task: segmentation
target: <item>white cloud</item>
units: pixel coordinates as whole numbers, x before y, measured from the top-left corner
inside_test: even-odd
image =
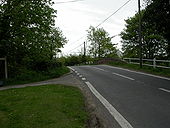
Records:
[[[85,41],[85,37],[78,41],[76,42],[74,41],[78,40],[82,36],[87,34],[86,30],[88,29],[90,25],[95,26],[96,26],[102,21],[115,11],[127,1],[128,0],[118,0],[120,1],[114,0],[103,0],[105,1],[99,0],[85,0],[85,1],[73,3],[63,4],[57,4],[53,6],[57,11],[58,13],[57,12],[56,26],[60,27],[66,37],[68,38],[69,42],[62,50],[65,53],[73,49]],[[111,36],[118,34],[123,30],[125,23],[124,19],[126,19],[129,17],[133,16],[137,10],[137,0],[131,0],[128,4],[103,24],[99,27],[103,27],[106,31],[108,31]],[[118,47],[121,48],[120,37],[114,37],[112,41],[119,44]],[[80,51],[80,49],[81,48],[73,50],[74,51]],[[54,0],[56,1],[54,2],[58,1],[60,0]]]

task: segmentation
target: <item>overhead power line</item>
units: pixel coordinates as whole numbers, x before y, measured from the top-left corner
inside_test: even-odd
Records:
[[[95,27],[97,28],[98,27],[105,22],[115,14],[127,4],[132,0],[129,0],[125,3],[119,8],[105,19],[100,23]]]
[[[71,44],[67,45],[69,46],[76,42],[80,41],[82,39],[87,35],[85,33],[84,35],[75,41]]]
[[[72,49],[67,52],[68,53],[78,48],[84,44],[84,41],[83,43]]]
[[[97,28],[104,23],[110,18],[114,15],[121,9],[131,1],[132,0],[129,0],[126,2],[120,7],[110,15],[100,23],[94,28]],[[74,50],[75,49],[76,49],[82,45],[84,44],[84,42],[82,43],[76,47],[72,49],[69,51],[68,52],[68,53]],[[80,40],[85,36],[87,35],[83,35],[83,36],[74,42],[72,43],[78,42]],[[120,35],[118,34],[116,35],[114,35],[114,37]],[[82,0],[77,0],[79,1],[80,1]],[[75,0],[75,1],[76,1],[76,0]]]
[[[59,4],[70,3],[83,1],[85,0],[73,0],[71,1],[59,2],[55,2],[55,4]]]

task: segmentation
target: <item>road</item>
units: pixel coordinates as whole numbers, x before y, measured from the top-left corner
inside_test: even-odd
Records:
[[[71,67],[75,74],[81,78],[86,84],[92,92],[105,108],[110,115],[116,120],[120,127],[125,128],[170,128],[170,79],[147,74],[118,68],[105,65],[95,65],[93,66],[75,66]]]

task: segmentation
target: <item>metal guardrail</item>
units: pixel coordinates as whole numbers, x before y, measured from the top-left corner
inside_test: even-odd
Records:
[[[156,58],[152,59],[142,59],[142,65],[150,66],[154,68],[159,67],[159,68],[163,68],[170,69],[170,60],[156,60]],[[135,64],[139,64],[139,60],[141,59],[137,58],[123,58],[123,60],[129,63]]]

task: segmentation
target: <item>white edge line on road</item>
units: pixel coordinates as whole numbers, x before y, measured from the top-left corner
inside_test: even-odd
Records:
[[[134,80],[134,79],[120,74],[116,73],[112,73],[112,74],[125,78],[130,80]]]
[[[86,83],[88,87],[91,91],[99,100],[105,107],[109,112],[115,119],[119,124],[122,128],[133,128],[129,122],[114,108],[100,93],[94,88],[90,82],[84,82]]]
[[[159,90],[163,90],[162,91],[170,93],[170,90],[168,90],[163,88],[159,88]]]
[[[82,78],[83,81],[87,80],[85,79],[87,78]]]
[[[68,66],[68,68],[69,68],[73,71],[74,71],[76,70]]]
[[[167,80],[170,80],[170,78],[168,78],[160,76],[150,74],[141,72],[133,71],[131,70],[118,67],[108,66],[110,65],[104,65],[111,68],[114,68],[123,70],[136,73],[140,74],[154,77]]]

